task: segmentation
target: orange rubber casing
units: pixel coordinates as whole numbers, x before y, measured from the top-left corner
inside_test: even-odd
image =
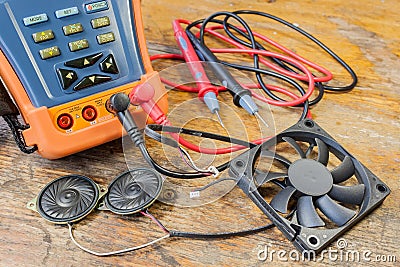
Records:
[[[125,132],[117,118],[106,110],[105,105],[110,96],[118,92],[122,92],[129,93],[134,86],[140,83],[148,82],[156,89],[154,100],[166,114],[168,107],[168,102],[166,92],[157,72],[153,70],[147,50],[143,24],[141,18],[140,0],[133,0],[133,9],[140,52],[146,74],[141,77],[140,81],[130,83],[77,100],[51,108],[43,107],[35,108],[31,102],[23,86],[6,57],[0,49],[0,76],[9,92],[17,105],[20,112],[25,122],[30,128],[22,132],[27,146],[37,145],[38,149],[38,153],[42,156],[49,159],[56,159],[82,151],[107,142],[121,137]],[[60,129],[57,125],[57,117],[65,113],[70,114],[75,120],[72,128],[65,130]],[[136,122],[140,128],[144,127],[148,117],[141,108],[133,107],[129,110],[131,110]],[[82,118],[82,109],[88,106],[94,107],[98,113],[95,121],[87,121]]]

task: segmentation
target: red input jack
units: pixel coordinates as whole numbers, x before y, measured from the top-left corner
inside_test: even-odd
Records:
[[[64,130],[66,130],[70,129],[73,125],[74,122],[72,116],[69,114],[66,113],[59,115],[57,119],[57,123],[60,128]]]
[[[97,117],[97,113],[96,109],[92,106],[87,106],[82,109],[82,117],[87,121],[94,121]]]

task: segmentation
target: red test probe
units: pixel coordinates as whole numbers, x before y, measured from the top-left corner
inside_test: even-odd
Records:
[[[208,78],[200,61],[186,33],[180,24],[182,23],[186,23],[186,21],[177,19],[173,21],[173,27],[175,39],[180,49],[184,59],[192,75],[196,82],[198,89],[198,96],[207,106],[211,112],[211,113],[216,114],[219,121],[222,127],[225,127],[219,114],[220,106],[217,99],[218,92],[218,88],[212,85]]]

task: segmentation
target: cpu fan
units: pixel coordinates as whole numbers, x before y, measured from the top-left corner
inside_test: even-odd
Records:
[[[364,184],[360,184],[348,186],[339,185],[339,183],[347,181],[355,172],[354,166],[350,157],[346,156],[341,164],[330,172],[326,166],[329,159],[329,150],[327,145],[318,138],[314,139],[315,144],[318,148],[318,155],[317,159],[308,159],[299,144],[291,137],[283,136],[282,141],[289,143],[299,155],[299,159],[288,165],[286,172],[281,174],[284,178],[285,187],[273,198],[270,204],[274,209],[282,213],[288,213],[289,200],[297,195],[297,220],[300,225],[308,227],[316,227],[325,226],[325,224],[318,214],[315,208],[315,204],[324,215],[337,225],[341,226],[348,222],[357,212],[336,202],[334,200],[346,204],[360,205],[363,201],[365,189]],[[256,170],[257,174],[255,178],[259,185],[281,178],[273,173],[264,173]]]
[[[334,139],[312,120],[306,119],[289,128],[275,137],[239,156],[231,162],[230,175],[238,179],[238,185],[275,224],[300,251],[318,252],[380,204],[390,192],[389,188],[377,177],[342,147]],[[262,166],[266,158],[274,165],[274,170],[267,170]],[[291,220],[282,216],[288,213],[289,209],[293,211]],[[265,199],[261,194],[267,187],[268,191]],[[333,162],[338,162],[336,167],[329,169]],[[317,156],[313,157],[315,146],[317,150]],[[274,151],[278,146],[283,151]]]
[[[161,176],[154,170],[146,168],[137,168],[124,173],[115,178],[110,184],[108,188],[108,194],[105,196],[104,201],[99,204],[99,209],[104,210],[109,210],[117,214],[126,215],[138,212],[150,206],[157,198],[161,192],[163,181]]]

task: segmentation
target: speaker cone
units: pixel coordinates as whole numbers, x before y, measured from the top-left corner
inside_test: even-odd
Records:
[[[75,175],[68,175],[56,179],[46,185],[38,195],[36,203],[36,208],[40,215],[47,220],[52,222],[61,224],[78,221],[84,217],[93,210],[99,198],[99,189],[96,183],[95,183],[89,178],[85,176]]]
[[[151,205],[159,195],[161,191],[163,181],[160,175],[156,171],[145,168],[139,168],[123,173],[112,181],[108,188],[108,193],[105,198],[105,204],[109,210],[115,213],[125,215],[135,213]]]

